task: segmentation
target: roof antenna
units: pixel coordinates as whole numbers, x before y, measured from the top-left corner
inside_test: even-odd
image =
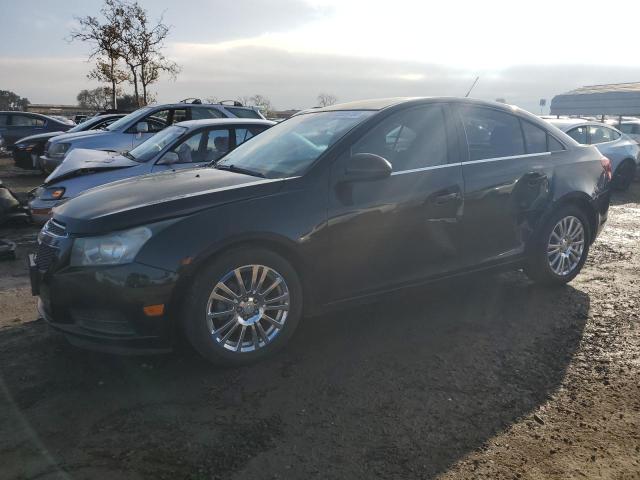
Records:
[[[467,93],[466,92],[465,98],[469,97],[470,94],[473,89],[477,83],[479,79],[479,76],[477,76],[474,81]]]

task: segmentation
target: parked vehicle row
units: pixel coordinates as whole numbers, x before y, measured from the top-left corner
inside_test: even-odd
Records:
[[[41,157],[44,152],[46,143],[51,139],[64,133],[59,131],[53,132],[39,133],[22,138],[14,144],[13,157],[16,165],[22,168],[27,168],[34,169],[39,168],[46,172],[51,172],[57,165],[46,164]],[[67,133],[72,133],[93,130],[102,130],[112,123],[125,115],[123,114],[111,114],[92,117],[68,130]]]
[[[76,143],[62,165],[80,155],[100,155],[96,163],[131,161],[148,152],[151,169],[165,160],[174,166],[184,144],[191,159],[217,159],[204,168],[173,169],[123,180],[93,188],[57,206],[38,237],[38,252],[30,257],[31,282],[41,315],[75,345],[113,352],[158,352],[170,349],[178,334],[183,333],[198,352],[213,362],[237,365],[258,360],[275,352],[290,340],[302,317],[356,299],[373,299],[385,292],[469,272],[522,268],[534,281],[557,285],[571,281],[581,270],[592,244],[607,219],[612,163],[594,146],[582,145],[556,127],[520,109],[496,103],[451,98],[393,99],[356,102],[305,111],[262,132],[218,159],[218,147],[212,121],[178,123],[130,152],[134,158],[84,150]],[[146,110],[117,122],[139,133],[155,121],[156,111]],[[237,144],[240,123],[226,125],[229,141]],[[175,105],[166,108],[165,127],[175,121]]]
[[[3,140],[4,148],[10,152],[14,152],[14,144],[19,140],[25,137],[36,134],[52,132],[62,133],[67,131],[76,125],[72,122],[63,118],[55,118],[34,113],[11,111],[0,111],[0,136]]]
[[[620,190],[626,190],[634,179],[640,165],[640,147],[636,141],[610,125],[581,119],[567,118],[563,119],[549,119],[546,120],[565,132],[580,144],[594,145],[611,161],[613,172],[613,178],[612,187]]]

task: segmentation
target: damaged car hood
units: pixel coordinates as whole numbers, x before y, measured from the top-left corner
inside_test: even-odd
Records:
[[[45,180],[45,185],[64,178],[69,178],[87,171],[91,171],[120,168],[125,168],[140,165],[140,163],[125,157],[117,153],[97,150],[83,149],[73,149],[64,160]]]

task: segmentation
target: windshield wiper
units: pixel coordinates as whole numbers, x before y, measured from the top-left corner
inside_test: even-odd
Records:
[[[222,170],[231,171],[237,173],[245,174],[262,178],[266,178],[266,176],[262,173],[236,166],[232,164],[215,164],[214,168]]]
[[[122,155],[132,160],[136,161],[136,157],[135,157],[128,151],[124,152],[123,151]]]

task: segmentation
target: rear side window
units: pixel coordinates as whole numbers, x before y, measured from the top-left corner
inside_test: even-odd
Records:
[[[258,119],[262,118],[256,111],[252,109],[244,108],[224,107],[234,115],[239,118],[247,118]]]
[[[555,152],[565,150],[565,148],[560,142],[550,135],[547,136],[548,142],[548,150],[551,152]]]
[[[235,134],[236,146],[237,146],[243,143],[247,140],[261,132],[266,130],[267,126],[253,126],[249,127],[235,128]]]
[[[7,124],[7,120],[8,116],[4,114],[0,114],[0,126],[6,126]]]
[[[582,127],[577,127],[568,131],[567,130],[567,134],[577,142],[581,144],[587,144],[587,128],[584,126],[580,126]]]
[[[391,163],[395,172],[446,164],[448,160],[447,155],[447,139],[444,113],[441,106],[431,105],[401,111],[391,115],[382,121],[363,136],[352,148],[352,154],[363,153],[372,153],[382,156]]]
[[[542,153],[548,151],[547,146],[547,133],[542,129],[526,121],[522,121],[522,127],[525,139],[526,150],[528,154],[537,153]]]
[[[214,108],[207,108],[201,107],[203,108],[192,108],[192,119],[196,120],[199,119],[220,118],[224,118],[223,113],[218,110]]]
[[[172,123],[176,123],[188,120],[187,111],[186,109],[176,109],[175,111],[174,109]]]
[[[18,115],[14,114],[12,117],[12,126],[44,126],[45,122],[43,119],[37,117],[33,117],[25,115]]]
[[[461,110],[462,119],[467,138],[470,161],[513,156],[525,154],[525,147],[522,132],[518,118],[512,115],[492,109],[479,107],[469,107]]]
[[[596,126],[589,126],[589,132],[590,144],[598,144],[608,142],[615,140],[619,138],[619,134],[613,130],[606,127]]]

